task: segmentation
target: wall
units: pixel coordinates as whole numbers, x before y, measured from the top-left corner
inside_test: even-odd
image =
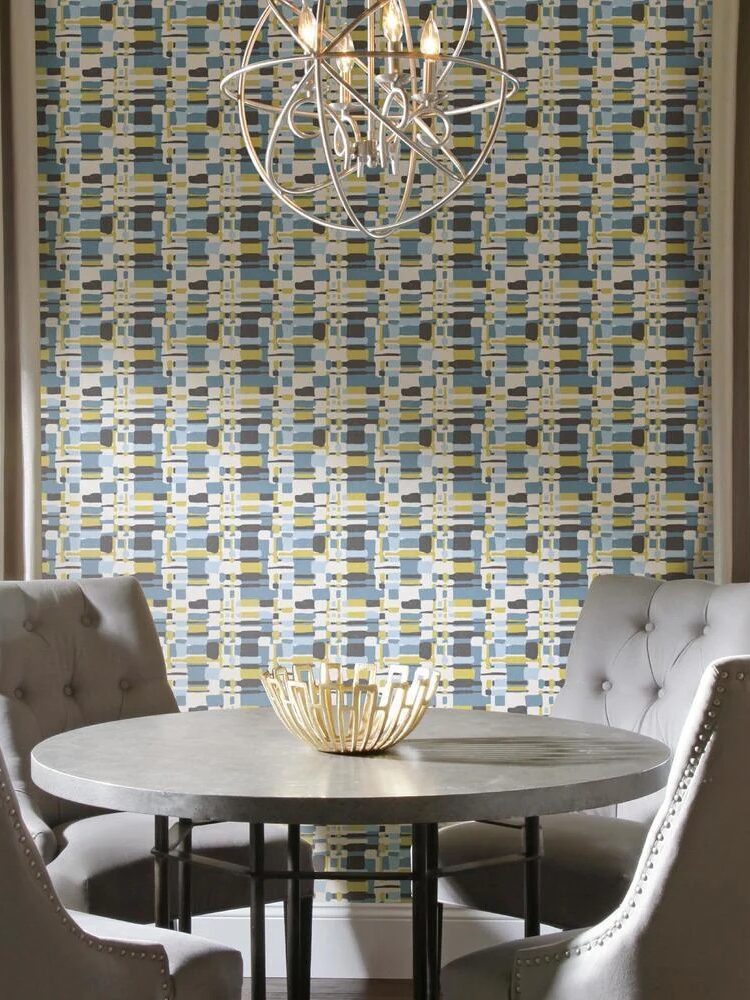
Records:
[[[145,2],[100,3],[48,0],[38,4],[39,121],[43,290],[44,540],[47,575],[137,573],[145,586],[164,641],[176,694],[188,708],[262,704],[258,674],[271,661],[332,656],[447,666],[454,705],[537,711],[547,708],[562,679],[566,649],[589,578],[602,571],[703,575],[711,572],[707,252],[710,2],[500,2],[511,66],[525,86],[512,104],[490,167],[454,207],[423,227],[378,245],[315,233],[271,200],[242,154],[235,112],[219,95],[218,80],[235,63],[257,13],[255,3]],[[334,864],[397,865],[408,846],[406,829],[317,831]],[[398,886],[382,883],[376,898],[397,898]],[[330,883],[333,898],[348,887]]]

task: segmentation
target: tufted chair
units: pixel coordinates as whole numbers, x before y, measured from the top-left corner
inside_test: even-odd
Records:
[[[675,1000],[735,1000],[750,996],[750,900],[749,885],[750,789],[745,766],[750,757],[750,656],[716,662],[705,671],[678,745],[664,799],[650,826],[626,896],[612,913],[591,929],[530,939],[466,956],[443,969],[443,1000]]]
[[[2,971],[2,996],[12,1000],[75,1000],[104,997],[113,1000],[239,1000],[242,983],[242,963],[240,954],[223,946],[170,931],[154,929],[66,910],[49,878],[33,837],[21,818],[21,807],[4,759],[0,751],[0,882],[3,902],[0,908],[0,967]]]
[[[552,715],[637,731],[675,747],[704,667],[720,657],[750,653],[750,584],[717,585],[695,580],[660,582],[651,578],[627,576],[601,576],[592,584],[574,634],[567,666],[566,681],[552,708]],[[662,799],[662,793],[593,813],[543,817],[542,922],[564,928],[584,927],[598,921],[618,905],[631,880],[648,827]],[[522,866],[502,865],[461,872],[440,881],[440,900],[490,912],[522,916]],[[511,827],[466,822],[447,827],[440,831],[440,863],[445,866],[520,853],[520,833]]]
[[[80,726],[126,718],[179,711],[168,681],[159,639],[144,595],[135,578],[123,577],[65,582],[0,583],[0,750],[4,755],[24,821],[48,867],[53,882],[67,907],[144,924],[153,920],[152,850],[154,833],[153,817],[122,813],[103,813],[44,794],[30,780],[30,751],[36,743],[51,735]],[[192,886],[193,912],[206,913],[249,905],[249,886],[226,873],[195,867]],[[247,825],[223,823],[194,829],[193,850],[245,865],[249,851]],[[286,868],[286,828],[268,826],[266,836],[269,868]],[[283,884],[268,882],[266,893],[267,902],[283,899]],[[310,849],[305,845],[302,863],[311,865]]]

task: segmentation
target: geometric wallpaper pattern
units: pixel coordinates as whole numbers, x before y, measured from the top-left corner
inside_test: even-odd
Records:
[[[242,151],[235,108],[219,95],[219,78],[235,65],[259,9],[254,1],[37,2],[42,259],[44,560],[48,576],[137,573],[151,602],[179,702],[187,708],[264,704],[258,676],[268,663],[327,658],[439,665],[450,677],[448,704],[539,713],[548,707],[563,679],[566,650],[590,578],[603,571],[702,576],[712,571],[708,264],[710,0],[655,2],[501,2],[494,6],[507,40],[509,68],[521,79],[487,168],[440,214],[378,244],[314,230],[272,200]],[[407,830],[386,827],[316,831],[333,865],[396,867],[408,849]],[[444,39],[455,37],[464,10],[460,2],[437,8]],[[361,898],[371,890],[330,882],[327,893]],[[399,898],[396,882],[372,888],[376,899]],[[409,5],[424,20],[430,5]]]

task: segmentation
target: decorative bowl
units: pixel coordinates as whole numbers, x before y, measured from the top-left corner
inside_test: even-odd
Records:
[[[265,673],[261,679],[274,711],[288,730],[320,751],[341,754],[375,754],[395,745],[413,731],[422,718],[438,687],[439,674],[431,669],[418,668],[410,682],[406,670],[392,669],[388,674],[378,673],[374,667],[367,665],[350,668],[323,664],[319,667],[277,667]]]

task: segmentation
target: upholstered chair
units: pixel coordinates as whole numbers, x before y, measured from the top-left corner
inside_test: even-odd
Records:
[[[105,813],[47,795],[34,786],[30,777],[30,752],[35,744],[49,736],[75,727],[133,717],[179,711],[167,678],[161,646],[145,597],[135,578],[123,577],[65,582],[0,583],[0,750],[4,753],[23,819],[48,867],[51,879],[66,906],[98,915],[145,923],[154,920],[152,849],[154,841],[154,817],[123,813]],[[192,912],[206,913],[249,905],[249,888],[245,880],[196,865],[192,881]],[[249,849],[247,824],[222,823],[194,828],[193,850],[225,860],[246,865]],[[268,867],[281,870],[287,866],[287,828],[270,826],[265,830]],[[266,883],[266,902],[283,899],[283,884]],[[302,864],[312,865],[309,847],[304,844]],[[309,917],[309,889],[304,912]]]
[[[553,706],[552,715],[637,731],[675,747],[704,667],[722,656],[750,653],[750,584],[718,586],[697,580],[659,582],[651,578],[628,576],[601,576],[591,585],[570,649],[565,683]],[[648,827],[661,801],[662,793],[592,813],[542,817],[543,857],[541,864],[542,922],[565,929],[587,926],[600,920],[619,904],[632,878]],[[524,875],[519,865],[501,865],[457,873],[440,881],[440,900],[500,914],[522,916]],[[440,863],[445,866],[519,853],[521,832],[515,828],[481,823],[465,823],[446,827],[440,831]]]
[[[239,1000],[242,986],[242,960],[239,953],[223,946],[172,931],[155,929],[67,910],[57,894],[31,832],[22,820],[22,808],[0,751],[0,884],[3,898],[0,907],[0,995],[11,1000],[79,1000],[100,998],[119,1000]]]
[[[750,996],[750,852],[750,782],[746,771],[750,755],[750,656],[716,662],[705,671],[676,751],[665,796],[649,829],[626,896],[611,914],[591,929],[533,938],[466,956],[443,969],[443,1000],[701,1000],[735,1000]]]

